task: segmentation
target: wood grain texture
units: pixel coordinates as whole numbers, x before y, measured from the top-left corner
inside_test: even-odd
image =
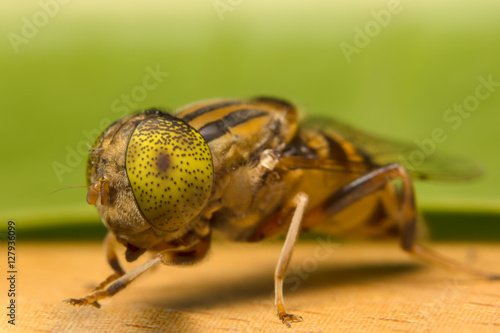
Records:
[[[447,332],[464,331],[485,332],[500,330],[500,282],[479,280],[418,263],[392,243],[354,243],[321,245],[316,239],[308,243],[299,244],[292,259],[290,273],[285,284],[285,304],[290,312],[304,317],[304,322],[294,324],[291,331],[278,321],[273,304],[273,272],[280,250],[279,243],[251,244],[237,244],[215,243],[207,260],[195,266],[183,268],[163,267],[140,279],[111,299],[103,301],[101,310],[90,307],[73,307],[62,302],[66,298],[83,296],[111,272],[105,262],[101,245],[97,243],[18,243],[17,325],[15,331],[32,332],[150,332],[162,331],[225,332],[348,332],[364,331],[377,332]],[[476,266],[499,271],[500,245],[445,244],[433,246],[443,253]],[[6,285],[2,278],[1,304],[7,304]],[[4,317],[0,323],[0,331],[11,330]]]

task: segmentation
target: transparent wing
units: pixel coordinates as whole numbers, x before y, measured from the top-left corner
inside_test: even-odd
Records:
[[[326,135],[331,134],[335,134],[352,143],[355,147],[361,151],[375,164],[380,165],[384,165],[396,162],[404,166],[414,178],[422,179],[445,180],[455,181],[456,180],[465,180],[475,178],[482,174],[482,169],[475,163],[467,159],[434,152],[430,154],[427,154],[415,144],[398,142],[384,139],[379,137],[359,130],[355,128],[337,121],[326,118],[318,117],[307,120],[304,124],[305,127],[319,131]]]

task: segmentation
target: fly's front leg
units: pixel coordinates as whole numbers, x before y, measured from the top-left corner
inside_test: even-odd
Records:
[[[108,231],[103,243],[104,248],[106,255],[107,260],[112,269],[113,269],[114,273],[109,276],[103,281],[94,289],[92,294],[103,289],[107,286],[112,282],[116,280],[125,274],[125,272],[121,266],[119,262],[117,254],[116,255],[115,245],[117,242],[116,238],[112,232]],[[100,305],[97,301],[84,303],[100,308]],[[80,304],[77,299],[66,300],[68,303],[76,305],[76,304]],[[81,304],[82,306],[84,301],[83,300]]]
[[[112,269],[113,269],[114,273],[110,275],[107,279],[100,283],[93,291],[101,290],[112,282],[116,280],[125,274],[125,272],[121,266],[119,262],[117,254],[116,255],[115,245],[117,242],[116,238],[112,232],[108,231],[104,241],[104,248],[106,255],[107,260]]]
[[[303,320],[302,317],[287,313],[284,306],[283,293],[283,283],[287,268],[290,261],[295,243],[298,235],[304,212],[308,202],[308,196],[304,193],[300,191],[292,200],[292,205],[295,206],[295,210],[289,228],[275,272],[275,304],[279,318],[288,326],[290,326],[290,322],[299,322]]]
[[[402,184],[402,196],[399,214],[402,234],[401,245],[404,250],[419,258],[444,267],[450,269],[461,271],[484,278],[493,279],[500,279],[499,275],[486,273],[453,260],[442,256],[416,242],[416,232],[418,219],[415,204],[414,188],[410,177],[406,170],[398,164],[394,163],[372,171],[362,176],[343,187],[332,195],[320,205],[309,212],[304,219],[303,227],[310,227],[323,220],[334,215],[362,198],[383,188],[390,182],[397,179],[401,180]]]
[[[92,305],[98,308],[100,307],[99,300],[111,297],[126,287],[141,275],[157,267],[161,264],[168,265],[190,265],[204,258],[209,249],[211,238],[211,234],[208,234],[190,248],[180,250],[172,249],[168,249],[158,253],[155,258],[148,261],[134,270],[121,276],[105,289],[98,289],[83,298],[77,299],[71,299],[65,300],[65,302],[74,305]]]
[[[117,280],[113,283],[107,288],[102,290],[96,290],[91,293],[85,297],[78,299],[70,299],[63,301],[73,305],[92,305],[98,308],[100,308],[99,300],[110,297],[114,295],[118,292],[123,289],[138,277],[148,271],[152,269],[162,263],[162,259],[159,255],[153,259],[145,263],[136,269],[129,273],[124,275]]]

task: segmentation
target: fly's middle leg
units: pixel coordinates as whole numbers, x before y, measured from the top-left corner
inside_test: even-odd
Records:
[[[280,256],[275,272],[275,304],[279,318],[288,326],[290,326],[290,322],[298,322],[302,321],[302,317],[287,313],[284,306],[283,293],[283,283],[287,268],[290,261],[295,243],[298,235],[304,212],[308,202],[308,196],[304,193],[300,191],[292,200],[291,205],[295,207],[293,215]]]

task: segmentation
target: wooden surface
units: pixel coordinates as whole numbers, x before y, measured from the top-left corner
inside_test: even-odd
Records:
[[[279,244],[237,244],[215,243],[209,256],[203,263],[186,268],[162,267],[137,281],[111,299],[103,301],[101,310],[90,307],[75,307],[62,303],[63,299],[82,296],[110,273],[103,256],[101,245],[96,243],[17,243],[18,266],[17,331],[34,332],[154,332],[158,331],[285,332],[354,332],[358,331],[417,332],[500,331],[500,282],[480,280],[444,271],[439,268],[419,263],[404,253],[394,243],[347,244],[323,243],[313,240],[297,247],[291,264],[292,268],[285,286],[285,302],[289,311],[304,317],[304,322],[294,324],[290,330],[278,321],[273,305],[273,272],[280,250]],[[500,245],[443,244],[433,246],[443,253],[479,267],[500,271]],[[7,287],[3,280],[1,293],[2,307],[8,302],[5,291]],[[3,313],[0,331],[9,330]]]

